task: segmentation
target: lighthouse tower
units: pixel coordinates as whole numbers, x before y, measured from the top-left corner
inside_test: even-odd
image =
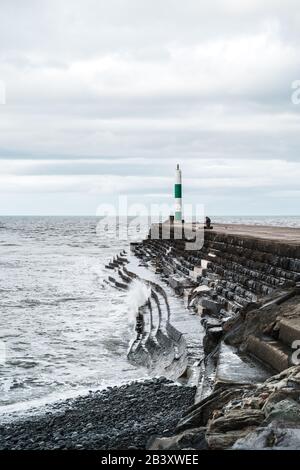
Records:
[[[181,222],[182,220],[182,174],[178,164],[177,164],[175,180],[174,192],[175,202],[175,222]]]

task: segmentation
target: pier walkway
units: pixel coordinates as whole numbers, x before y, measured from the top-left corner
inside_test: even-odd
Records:
[[[224,234],[231,235],[235,235],[245,237],[249,237],[258,239],[262,239],[272,241],[276,241],[282,243],[296,245],[300,245],[300,228],[280,227],[271,226],[251,225],[229,224],[217,224],[213,224],[214,227],[212,231]]]

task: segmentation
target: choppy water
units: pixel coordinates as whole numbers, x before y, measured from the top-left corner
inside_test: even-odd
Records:
[[[211,219],[217,223],[237,224],[256,225],[276,226],[298,228],[300,227],[300,216],[216,216]]]
[[[130,365],[126,360],[126,353],[132,333],[132,327],[129,323],[125,294],[102,284],[108,274],[104,266],[122,248],[127,246],[129,242],[99,237],[96,233],[97,218],[37,218],[6,217],[0,219],[0,334],[2,358],[0,365],[0,406],[51,395],[60,396],[70,390],[105,386],[140,377],[144,372]]]
[[[0,217],[0,404],[2,411],[13,405],[37,399],[49,400],[53,397],[61,397],[91,388],[102,387],[142,377],[146,372],[127,363],[126,354],[132,334],[127,305],[128,295],[102,284],[108,274],[104,267],[107,261],[124,248],[128,248],[130,240],[124,241],[109,237],[98,236],[96,232],[97,219],[92,217]],[[219,218],[212,219],[221,222],[254,223],[300,227],[300,217],[282,218]]]

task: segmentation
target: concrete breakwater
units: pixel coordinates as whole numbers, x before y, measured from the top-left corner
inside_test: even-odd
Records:
[[[201,346],[199,339],[203,331],[200,322],[192,315],[188,315],[183,303],[174,302],[174,295],[168,295],[167,288],[163,283],[147,265],[144,261],[140,261],[138,257],[133,257],[122,253],[105,266],[112,271],[108,278],[109,283],[118,289],[129,290],[133,287],[147,286],[148,294],[142,300],[136,312],[136,321],[135,334],[128,351],[128,360],[141,366],[147,367],[151,375],[162,375],[172,379],[179,379],[182,384],[193,385],[197,384],[199,369],[196,363],[201,351]]]
[[[260,428],[263,436],[280,435],[286,447],[288,439],[283,436],[293,435],[293,446],[300,446],[300,403],[300,367],[293,356],[295,341],[300,340],[300,297],[299,292],[300,270],[300,230],[287,229],[284,238],[281,229],[270,228],[262,230],[246,227],[228,228],[221,226],[206,232],[202,250],[188,252],[185,248],[185,240],[148,238],[141,243],[132,245],[133,252],[139,260],[152,268],[177,294],[185,298],[187,306],[206,330],[203,341],[204,356],[198,358],[200,371],[195,404],[178,424],[176,436],[171,439],[155,439],[150,448],[180,448],[182,438],[186,444],[189,435],[204,440],[208,448],[231,448],[242,435],[247,441],[235,445],[248,448],[253,441],[263,447],[266,440],[260,438]],[[279,411],[284,408],[288,399],[288,413]],[[275,438],[271,446],[276,447],[279,439]],[[274,392],[280,390],[279,396]]]

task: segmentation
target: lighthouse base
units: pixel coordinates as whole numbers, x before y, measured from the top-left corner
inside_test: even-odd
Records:
[[[178,211],[179,212],[175,212],[175,222],[182,222],[182,213]]]

